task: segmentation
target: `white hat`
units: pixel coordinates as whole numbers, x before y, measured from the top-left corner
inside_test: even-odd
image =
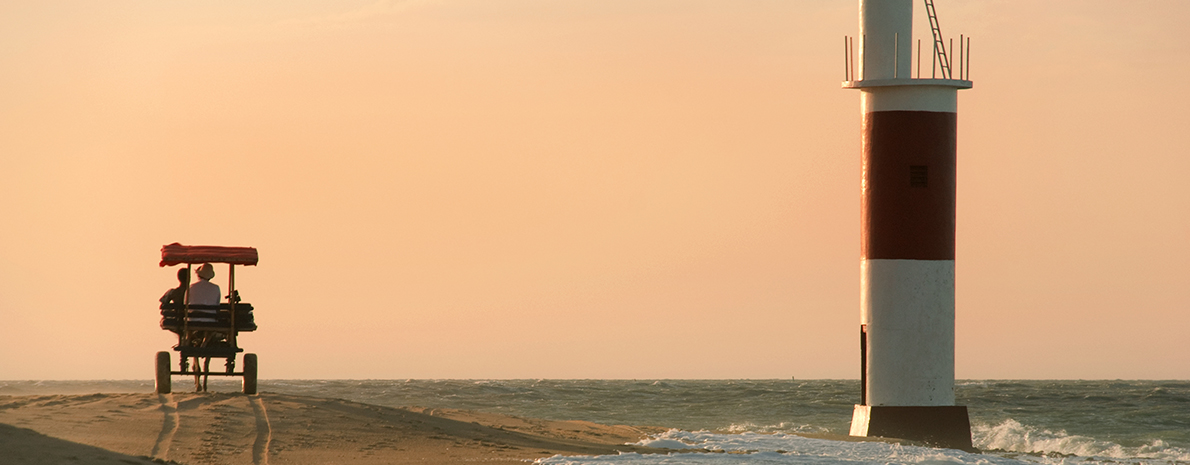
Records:
[[[198,277],[202,279],[209,280],[215,276],[214,267],[209,263],[205,263],[199,267],[196,273]]]

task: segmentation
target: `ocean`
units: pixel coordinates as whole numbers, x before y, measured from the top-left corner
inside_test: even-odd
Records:
[[[988,464],[1190,464],[1190,381],[1040,381],[1005,380],[959,381],[956,387],[957,404],[968,406],[977,453],[870,442],[850,442],[804,438],[795,433],[847,434],[852,410],[859,397],[859,381],[848,380],[260,380],[260,391],[334,398],[385,406],[416,406],[465,409],[558,420],[585,420],[600,423],[671,427],[669,431],[640,444],[709,452],[660,455],[627,454],[593,457],[553,457],[537,461],[544,464]],[[0,395],[24,395],[153,392],[153,381],[0,381]],[[238,380],[211,379],[211,391],[238,391]],[[176,390],[187,386],[184,380],[175,380]]]

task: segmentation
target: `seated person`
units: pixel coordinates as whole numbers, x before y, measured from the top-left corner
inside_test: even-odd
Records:
[[[210,305],[215,306],[219,305],[221,293],[218,285],[209,281],[215,274],[213,266],[209,263],[204,263],[195,272],[200,280],[190,285],[187,299],[189,305]],[[195,346],[206,347],[225,344],[225,335],[220,332],[203,331],[196,332],[189,337],[190,343]],[[217,323],[217,310],[196,310],[192,309],[190,313],[190,323]]]
[[[220,289],[218,285],[210,282],[210,280],[215,274],[213,266],[209,263],[205,263],[199,267],[196,273],[200,280],[190,285],[187,299],[189,304],[194,305],[218,305],[220,301]]]
[[[180,268],[178,271],[177,276],[179,283],[178,287],[166,291],[166,293],[159,299],[163,307],[167,305],[176,304],[180,305],[184,303],[184,299],[190,278],[189,273],[187,268]]]

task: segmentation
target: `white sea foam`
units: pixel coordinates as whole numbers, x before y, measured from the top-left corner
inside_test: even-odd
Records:
[[[698,449],[703,448],[699,445],[685,442],[675,437],[681,432],[677,430],[671,430],[659,436],[648,438],[632,444],[647,447],[670,449],[680,450],[685,449]]]
[[[1041,455],[1071,455],[1087,457],[1133,460],[1139,459],[1154,460],[1165,462],[1181,462],[1190,461],[1190,451],[1180,448],[1167,445],[1164,441],[1156,440],[1148,444],[1137,447],[1126,447],[1112,442],[1096,440],[1088,437],[1068,434],[1065,430],[1055,432],[1025,425],[1013,419],[1008,419],[995,426],[973,425],[974,446],[983,450],[994,450]]]
[[[539,460],[535,463],[547,465],[626,464],[632,465],[677,464],[734,465],[739,464],[853,464],[978,465],[1019,464],[1023,462],[1009,458],[966,453],[961,451],[897,445],[877,442],[849,442],[807,438],[783,433],[765,434],[749,432],[737,434],[727,434],[671,430],[635,444],[644,446],[678,448],[686,451],[667,454],[621,454],[617,455],[570,457],[556,456]]]
[[[725,431],[732,433],[757,432],[762,433],[782,432],[805,433],[813,433],[818,434],[831,432],[827,428],[813,425],[784,422],[772,425],[762,425],[750,422],[735,423],[728,426]]]
[[[606,456],[550,457],[534,462],[543,465],[584,465],[607,464],[642,465],[680,464],[717,465],[757,464],[896,464],[919,465],[1004,465],[1041,464],[1054,465],[1077,464],[1081,465],[1116,464],[1123,460],[1140,463],[1167,464],[1183,463],[1188,459],[1186,451],[1156,443],[1138,448],[1128,448],[1061,433],[1041,432],[1008,422],[999,426],[976,432],[977,447],[999,450],[988,453],[969,453],[957,450],[898,445],[878,442],[850,442],[808,438],[784,433],[769,434],[750,432],[735,434],[670,430],[632,445],[674,449],[680,451],[667,454],[642,454],[632,453]]]

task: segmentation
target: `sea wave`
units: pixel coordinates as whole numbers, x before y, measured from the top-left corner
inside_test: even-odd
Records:
[[[1190,461],[1190,450],[1172,446],[1159,439],[1153,440],[1149,443],[1133,447],[1128,447],[1109,441],[1098,440],[1090,437],[1069,434],[1064,430],[1054,431],[1025,425],[1013,419],[1008,419],[996,425],[973,425],[973,439],[975,447],[990,452],[1004,452],[1029,454],[1039,456],[1073,456],[1089,458],[1128,460],[1154,460],[1166,463],[1173,463]]]
[[[741,423],[733,423],[722,430],[732,433],[743,433],[747,432],[764,433],[784,432],[821,434],[831,432],[828,428],[814,425],[785,422],[767,425],[750,422],[745,422]]]
[[[581,456],[575,457],[557,456],[541,459],[534,463],[545,465],[585,465],[608,464],[642,465],[679,464],[731,465],[746,464],[865,464],[950,465],[1022,465],[1022,461],[1013,458],[969,453],[957,450],[910,446],[878,442],[855,442],[818,439],[783,433],[766,434],[749,432],[736,434],[727,434],[704,431],[693,432],[672,429],[633,445],[674,449],[682,451],[665,454],[639,454],[635,453],[601,456]]]
[[[937,465],[1115,465],[1130,463],[1182,465],[1187,461],[1186,451],[1157,442],[1145,446],[1130,448],[1081,437],[1042,431],[1008,423],[981,430],[976,434],[981,447],[997,449],[974,453],[956,450],[862,441],[858,442],[811,438],[785,433],[728,433],[671,429],[631,445],[670,449],[676,451],[666,454],[642,454],[632,453],[602,456],[556,456],[540,459],[534,463],[544,465],[587,465],[608,464],[641,465],[697,464],[701,465],[784,464],[872,464]]]

